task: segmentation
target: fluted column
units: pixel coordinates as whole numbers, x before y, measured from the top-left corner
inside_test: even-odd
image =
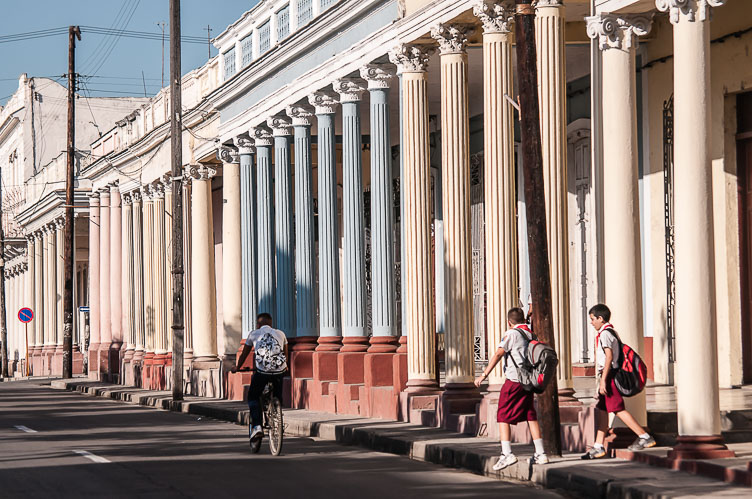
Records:
[[[60,356],[61,360],[61,375],[62,373],[63,335],[63,304],[64,282],[64,218],[59,218],[55,223],[55,246],[56,250],[55,255],[56,278],[55,291],[56,313],[56,326],[55,330],[56,354]]]
[[[516,176],[514,156],[514,109],[503,95],[514,96],[512,66],[513,36],[511,28],[515,12],[508,6],[481,0],[474,8],[475,15],[481,20],[483,28],[484,148],[485,269],[486,275],[486,312],[489,349],[493,350],[501,341],[506,328],[506,318],[508,309],[518,304],[517,226],[516,211]],[[503,367],[500,362],[489,375],[489,385],[499,388],[503,381]]]
[[[390,60],[398,66],[402,82],[403,133],[402,144],[403,167],[401,186],[403,194],[402,213],[402,223],[405,227],[403,240],[405,260],[402,264],[404,275],[404,287],[402,293],[407,315],[402,319],[408,342],[408,390],[415,391],[437,388],[435,329],[435,319],[433,303],[433,280],[431,256],[430,161],[427,85],[427,66],[430,48],[422,46],[401,45],[390,52]]]
[[[222,195],[223,199],[222,218],[222,261],[223,345],[225,358],[234,359],[242,336],[242,271],[241,242],[241,192],[239,155],[236,151],[224,148],[219,152],[223,162],[222,181]]]
[[[167,348],[167,356],[171,358],[172,354],[173,338],[173,289],[172,266],[172,221],[173,199],[172,183],[170,179],[171,174],[163,175],[165,216],[164,215],[165,269],[165,332]]]
[[[368,65],[360,70],[361,76],[367,81],[370,95],[370,118],[371,224],[372,337],[369,352],[395,352],[398,346],[395,324],[394,255],[393,224],[393,203],[389,108],[388,100],[389,88],[394,77],[394,69],[385,65]]]
[[[110,190],[107,188],[100,192],[100,305],[100,351],[108,352],[112,341],[110,288],[111,278],[110,272],[111,268],[110,241]],[[108,354],[101,354],[99,359],[106,358]],[[104,365],[104,372],[108,370]]]
[[[256,199],[255,176],[253,161],[253,144],[250,139],[243,137],[235,138],[235,143],[238,148],[240,177],[240,215],[242,286],[242,336],[246,337],[249,332],[255,329],[257,312],[257,298],[256,243],[257,239],[256,232]]]
[[[366,87],[362,80],[351,78],[344,78],[334,82],[334,90],[339,94],[342,107],[342,153],[343,199],[342,203],[343,249],[343,351],[367,351],[367,340],[365,305],[366,301],[365,276],[365,258],[362,168],[362,144],[360,114],[360,102]]]
[[[441,120],[443,221],[446,313],[445,311],[446,385],[448,389],[474,388],[473,324],[472,255],[470,211],[469,121],[468,96],[467,27],[461,25],[439,24],[430,32],[439,45],[441,65]]]
[[[605,299],[618,325],[621,339],[642,354],[643,342],[642,282],[638,180],[638,148],[636,97],[635,50],[638,35],[648,34],[652,18],[642,15],[616,15],[602,14],[587,18],[589,35],[599,40],[603,65],[603,134],[604,162],[603,175],[604,219],[608,221],[604,226],[603,239],[608,242],[609,256],[604,262]],[[627,407],[640,424],[647,424],[644,392],[626,400]]]
[[[278,115],[268,119],[267,124],[272,129],[274,144],[274,223],[276,282],[276,306],[275,325],[290,337],[296,337],[295,307],[293,219],[290,154],[291,128],[290,120],[285,116]]]
[[[26,306],[36,309],[35,300],[35,247],[36,243],[33,234],[26,234],[27,246],[27,257],[28,267],[25,276],[26,282],[24,295]],[[36,350],[36,343],[37,311],[33,310],[34,314],[34,318],[29,324],[27,331],[28,336],[27,340],[29,349],[27,363]]]
[[[185,292],[184,302],[185,322],[184,361],[188,366],[193,357],[192,300],[192,270],[191,266],[192,258],[191,244],[192,238],[191,199],[192,187],[191,183],[192,178],[189,174],[184,174],[183,179],[183,209],[184,223],[183,242],[184,246]]]
[[[38,231],[34,235],[35,239],[34,252],[34,300],[35,306],[34,315],[34,319],[37,324],[35,328],[35,341],[37,354],[40,354],[45,343],[44,333],[45,335],[44,288],[44,264],[43,260],[44,252],[44,240],[42,232]]]
[[[45,315],[45,331],[44,346],[50,354],[54,353],[56,346],[57,316],[56,291],[57,275],[56,260],[57,248],[54,222],[44,227],[44,300],[43,311]]]
[[[291,117],[294,130],[295,172],[295,269],[296,321],[297,337],[316,337],[318,332],[316,316],[315,285],[314,238],[311,145],[311,128],[314,109],[306,105],[299,104],[287,108],[287,114]],[[312,347],[314,343],[307,343]]]
[[[100,201],[99,194],[95,192],[89,196],[89,290],[88,294],[89,304],[89,344],[88,349],[90,353],[88,359],[89,373],[91,373],[95,357],[91,353],[97,352],[100,344],[100,228],[101,224],[100,217]],[[30,251],[29,255],[34,253]]]
[[[191,265],[192,293],[192,322],[194,353],[194,361],[217,360],[216,313],[216,290],[212,207],[211,178],[217,171],[203,165],[197,168],[192,168],[193,179],[192,184],[192,210],[191,239],[192,259]]]
[[[340,347],[342,333],[341,320],[338,219],[337,200],[336,136],[334,119],[338,102],[335,94],[321,91],[309,95],[309,102],[314,106],[317,119],[318,186],[319,272],[319,336],[317,351],[337,351]]]
[[[131,194],[132,202],[132,261],[133,315],[132,315],[135,350],[133,358],[134,361],[142,361],[145,348],[144,319],[145,315],[144,300],[144,275],[143,254],[144,240],[142,206],[142,193],[137,190]]]
[[[142,277],[143,287],[143,301],[144,311],[143,316],[144,332],[145,360],[149,360],[154,357],[155,347],[155,309],[153,283],[154,269],[153,253],[154,237],[154,202],[152,196],[152,191],[150,186],[145,186],[143,190],[143,219],[142,223],[143,227],[143,273]]]
[[[166,270],[165,227],[165,210],[164,187],[161,183],[157,182],[153,184],[153,237],[151,246],[153,271],[154,278],[152,279],[154,312],[155,361],[164,362],[167,353],[166,320],[166,291],[167,283],[165,282]]]
[[[668,11],[673,25],[674,55],[674,161],[677,166],[677,174],[674,180],[676,301],[676,391],[678,414],[678,444],[668,457],[688,459],[726,457],[734,454],[723,445],[719,406],[717,348],[717,325],[715,319],[714,252],[712,205],[711,150],[710,19],[711,7],[723,5],[726,0],[656,0],[659,10]]]
[[[535,26],[538,67],[538,86],[540,102],[540,114],[545,197],[547,218],[549,260],[551,273],[553,327],[559,360],[558,369],[558,387],[562,395],[572,395],[572,388],[569,301],[567,182],[566,94],[564,9],[563,0],[540,0],[537,5]]]
[[[117,371],[119,363],[119,351],[123,343],[122,324],[122,286],[121,279],[122,257],[122,220],[120,191],[118,185],[111,186],[110,201],[110,285],[112,344],[110,349],[114,351],[111,363],[110,372]]]
[[[122,329],[124,336],[124,360],[128,362],[132,359],[135,352],[135,338],[133,325],[134,309],[134,254],[133,205],[132,194],[123,194],[122,201],[122,227],[123,231],[122,244],[122,267],[121,272],[122,294]]]
[[[257,192],[256,201],[257,231],[258,283],[257,287],[258,297],[258,312],[274,314],[276,310],[275,299],[276,295],[275,276],[275,239],[273,215],[274,209],[272,151],[273,141],[270,130],[263,125],[250,130],[255,141],[257,156]]]

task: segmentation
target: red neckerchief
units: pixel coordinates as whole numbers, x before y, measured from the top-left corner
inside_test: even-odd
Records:
[[[597,354],[597,351],[599,343],[599,338],[602,332],[606,330],[606,329],[610,329],[614,330],[613,324],[609,323],[605,323],[599,330],[596,337],[596,339],[595,350]]]
[[[528,332],[532,333],[532,331],[530,329],[529,325],[525,324],[514,325],[514,329],[522,329]]]

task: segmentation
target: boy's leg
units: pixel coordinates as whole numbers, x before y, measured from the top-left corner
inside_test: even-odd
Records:
[[[545,451],[539,423],[536,419],[527,421],[530,432],[532,437],[536,455],[544,455]]]
[[[250,411],[251,420],[250,424],[251,428],[262,425],[262,419],[260,399],[265,385],[265,377],[257,372],[252,375],[251,383],[248,392],[248,403]]]
[[[630,412],[625,409],[616,413],[616,414],[636,435],[640,436],[645,434],[646,432],[642,426],[637,422]]]
[[[500,439],[502,450],[503,455],[511,454],[511,429],[510,424],[501,422],[503,423],[499,423],[500,433]]]
[[[597,408],[596,413],[596,428],[597,430],[595,442],[596,444],[603,445],[605,441],[606,433],[608,429],[608,421],[609,417],[607,412]]]

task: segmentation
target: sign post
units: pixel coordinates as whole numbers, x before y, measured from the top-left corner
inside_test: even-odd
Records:
[[[30,376],[32,371],[29,357],[28,340],[28,323],[32,321],[34,316],[32,309],[27,307],[19,309],[18,318],[20,322],[24,323],[25,327],[26,353],[26,361],[25,376]]]

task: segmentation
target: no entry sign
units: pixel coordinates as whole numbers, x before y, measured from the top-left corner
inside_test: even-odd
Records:
[[[33,311],[29,308],[23,308],[19,310],[18,315],[19,320],[23,323],[27,323],[30,322],[33,318]]]

